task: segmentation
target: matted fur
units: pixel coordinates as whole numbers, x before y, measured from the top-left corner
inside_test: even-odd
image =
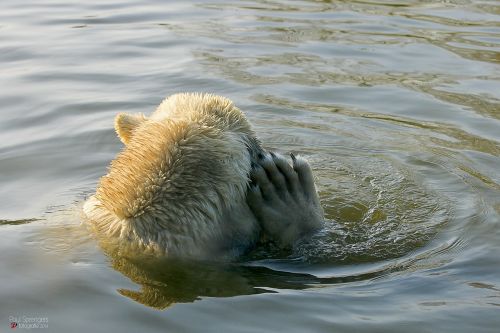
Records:
[[[242,112],[227,99],[218,96],[203,94],[178,94],[167,98],[149,118],[142,116],[118,115],[114,126],[126,147],[111,164],[108,174],[101,178],[96,194],[89,199],[84,207],[84,213],[100,235],[122,241],[137,249],[178,256],[211,257],[225,251],[233,252],[238,247],[245,247],[257,237],[258,225],[245,202],[245,195],[252,156],[260,149],[248,122]]]

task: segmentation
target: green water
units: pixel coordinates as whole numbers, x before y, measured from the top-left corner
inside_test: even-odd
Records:
[[[4,0],[0,3],[0,332],[10,331],[10,321],[23,323],[24,317],[47,319],[47,327],[35,330],[54,332],[499,332],[500,322],[500,8],[498,1],[239,1],[235,2],[93,1],[80,2]],[[232,264],[139,258],[105,254],[81,223],[80,210],[84,199],[92,194],[106,167],[122,147],[113,130],[113,118],[117,112],[151,112],[166,95],[186,91],[210,92],[229,97],[246,113],[266,148],[284,152],[292,151],[306,156],[313,166],[327,220],[325,229],[287,254],[264,248]]]

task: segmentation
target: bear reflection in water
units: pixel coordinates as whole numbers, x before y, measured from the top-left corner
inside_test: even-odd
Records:
[[[263,238],[284,248],[292,246],[298,239],[319,229],[323,223],[323,213],[314,184],[311,169],[303,158],[292,155],[291,163],[281,155],[265,152],[261,146],[244,114],[228,99],[210,94],[178,94],[165,99],[151,116],[118,114],[115,120],[115,129],[125,148],[111,164],[108,174],[101,178],[96,193],[87,200],[83,209],[86,219],[99,239],[118,241],[128,254],[152,254],[158,257],[208,259],[234,259],[254,247]]]
[[[265,293],[274,293],[278,289],[295,289],[299,290],[309,288],[315,284],[336,282],[329,279],[322,279],[306,274],[298,274],[275,271],[267,268],[247,266],[235,263],[197,261],[189,259],[148,257],[136,257],[130,258],[120,255],[112,258],[113,268],[125,275],[139,286],[139,290],[123,289],[117,289],[120,294],[146,306],[158,309],[164,309],[176,303],[184,303],[193,302],[204,297],[227,297]]]

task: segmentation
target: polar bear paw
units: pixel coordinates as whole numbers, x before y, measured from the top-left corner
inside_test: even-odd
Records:
[[[313,175],[310,165],[304,158],[291,154],[291,163],[282,155],[271,152],[259,154],[257,163],[253,163],[250,175],[251,180],[247,197],[248,204],[259,221],[264,232],[281,246],[286,247],[292,246],[297,240],[321,228],[324,222],[324,215],[315,186]]]

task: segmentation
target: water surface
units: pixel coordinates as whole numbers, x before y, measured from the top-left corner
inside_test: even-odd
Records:
[[[153,1],[5,1],[0,3],[0,253],[0,328],[8,331],[10,316],[48,318],[48,331],[261,332],[496,332],[500,324],[500,172],[500,7],[497,1],[245,1],[229,2]],[[136,258],[103,252],[81,222],[81,203],[91,194],[110,161],[122,147],[113,130],[113,117],[119,112],[152,112],[165,96],[182,91],[210,92],[229,97],[246,113],[267,149],[304,154],[313,166],[327,220],[326,228],[288,253],[263,248],[232,264]]]

